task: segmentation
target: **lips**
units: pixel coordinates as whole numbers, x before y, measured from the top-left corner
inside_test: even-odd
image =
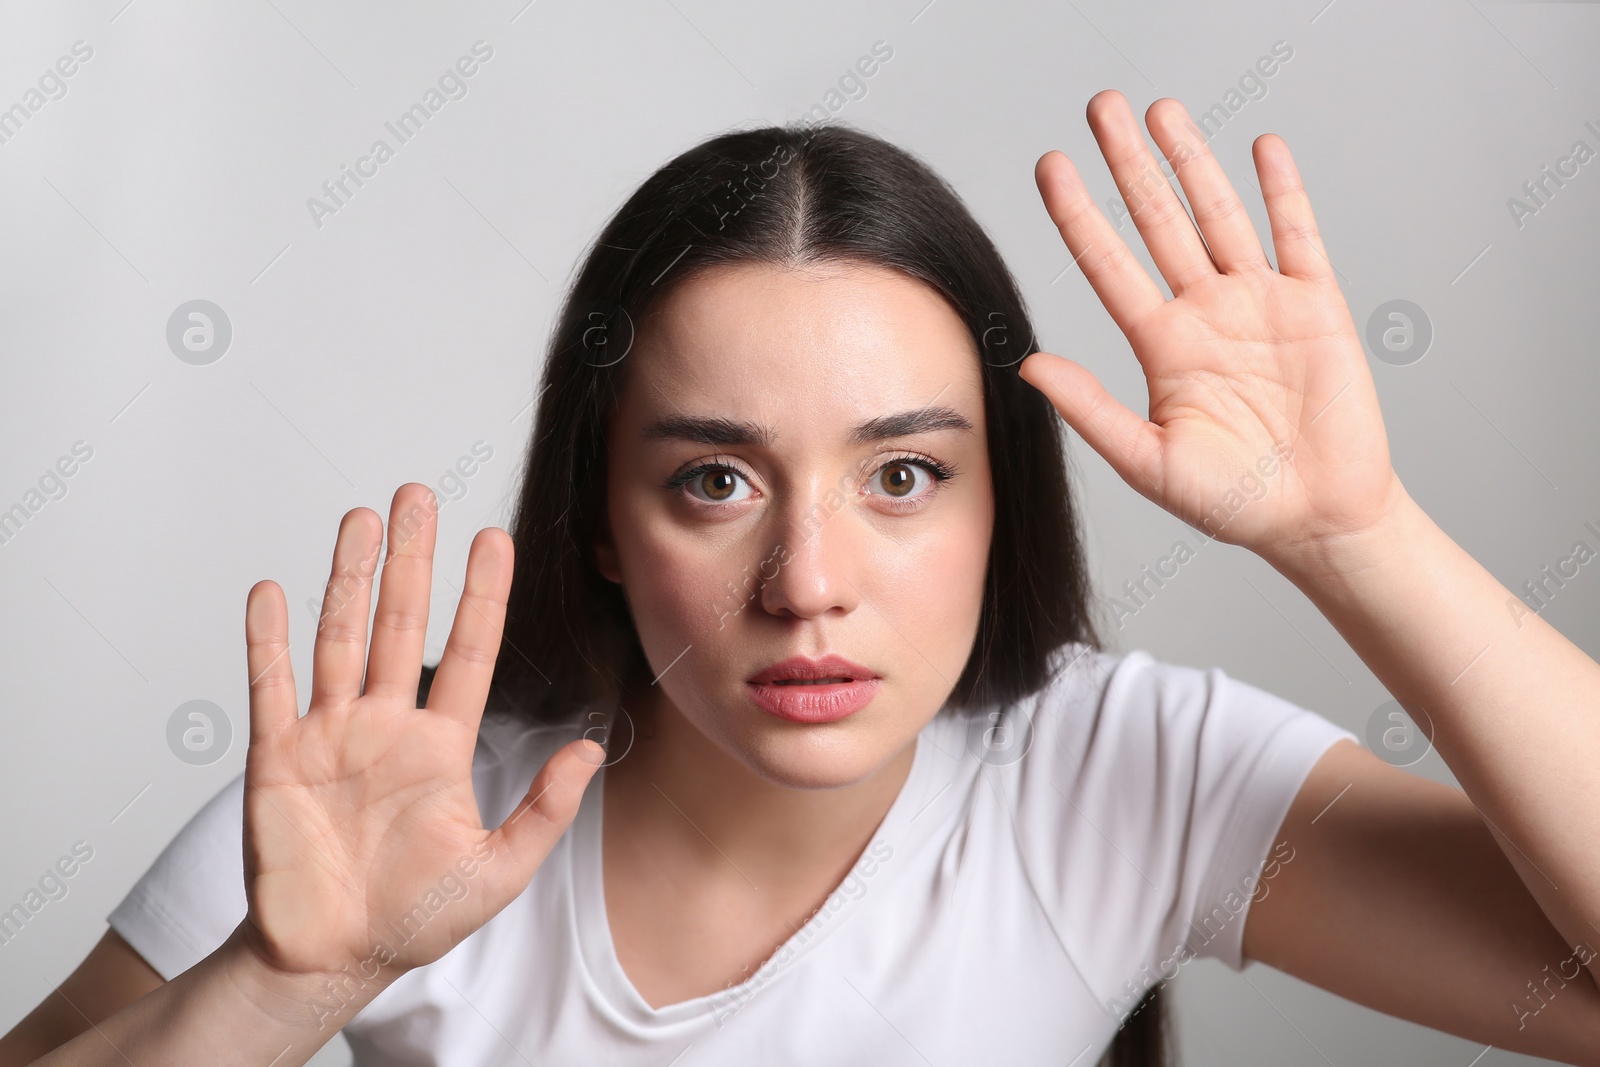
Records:
[[[818,685],[833,682],[862,681],[877,678],[877,674],[869,669],[837,655],[831,654],[817,659],[800,656],[788,658],[763,670],[749,679],[752,684],[805,684]]]
[[[830,655],[818,659],[792,657],[765,669],[746,681],[747,689],[756,705],[773,716],[799,723],[826,723],[845,718],[867,706],[878,691],[882,679],[869,669],[838,656]]]

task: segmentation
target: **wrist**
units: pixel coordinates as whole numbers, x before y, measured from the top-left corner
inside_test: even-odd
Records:
[[[1431,520],[1408,494],[1397,477],[1393,477],[1378,508],[1359,526],[1325,532],[1290,542],[1262,554],[1270,564],[1303,591],[1342,587],[1357,581],[1361,575],[1401,562],[1411,553],[1426,549],[1427,533],[1434,528]]]
[[[335,971],[294,972],[275,966],[255,944],[254,931],[247,918],[218,950],[215,960],[229,987],[274,1022],[294,1030],[328,1033],[338,1030],[404,972],[393,963],[380,966],[376,960],[353,962]]]

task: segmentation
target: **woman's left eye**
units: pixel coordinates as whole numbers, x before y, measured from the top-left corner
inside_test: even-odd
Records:
[[[882,494],[894,500],[915,499],[926,494],[935,483],[944,479],[926,463],[910,460],[894,460],[879,468],[868,482],[869,488],[881,486]]]

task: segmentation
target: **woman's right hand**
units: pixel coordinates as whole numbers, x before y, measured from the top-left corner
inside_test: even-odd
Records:
[[[359,507],[343,516],[315,643],[309,711],[300,718],[289,656],[285,598],[276,583],[262,580],[249,591],[246,615],[250,692],[250,734],[245,773],[244,856],[248,911],[242,937],[262,964],[294,979],[358,975],[380,988],[406,970],[431,962],[470,935],[523,891],[573,817],[604,752],[591,740],[574,741],[552,754],[515,810],[494,831],[483,828],[470,777],[476,738],[500,644],[512,573],[513,545],[504,529],[481,529],[471,546],[463,595],[424,710],[416,707],[427,620],[438,507],[429,488],[407,482],[395,494],[369,653],[366,624],[382,529],[375,511]]]

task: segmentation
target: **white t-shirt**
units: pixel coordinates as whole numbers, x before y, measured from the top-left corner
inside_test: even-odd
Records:
[[[650,1008],[618,965],[604,908],[601,875],[602,769],[587,789],[578,815],[523,894],[440,960],[400,977],[343,1027],[357,1065],[638,1065],[859,1064],[868,1052],[876,1065],[1093,1063],[1145,990],[1198,954],[1242,970],[1241,941],[1247,906],[1294,853],[1274,837],[1305,776],[1330,744],[1356,736],[1320,716],[1223,674],[1069,645],[1057,652],[1055,679],[1002,716],[941,711],[919,735],[910,776],[856,865],[816,914],[750,977],[729,989],[659,1008]],[[168,980],[212,952],[244,917],[241,775],[191,820],[109,917],[111,925]],[[514,808],[547,756],[592,723],[540,727],[486,716],[474,761],[474,786],[485,825],[495,826]]]

